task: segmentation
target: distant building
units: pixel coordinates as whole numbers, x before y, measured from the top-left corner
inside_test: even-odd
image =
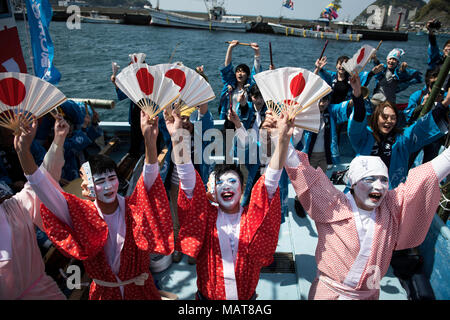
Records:
[[[366,21],[366,24],[369,29],[394,28],[396,27],[398,20],[401,14],[400,22],[399,26],[408,25],[411,20],[413,20],[417,11],[417,8],[410,10],[406,8],[400,7],[389,6],[388,8],[384,7],[379,7],[375,5],[371,5],[365,10],[369,16]]]

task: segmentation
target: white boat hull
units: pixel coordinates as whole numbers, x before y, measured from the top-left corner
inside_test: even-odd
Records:
[[[278,24],[269,23],[268,24],[273,30],[277,34],[282,34],[288,36],[293,36],[309,38],[330,39],[335,40],[339,40],[354,41],[359,42],[362,38],[362,34],[347,34],[331,32],[326,32],[316,31],[298,28],[290,27]]]
[[[189,28],[212,30],[226,31],[245,32],[250,29],[250,24],[242,22],[243,23],[212,21],[204,19],[186,16],[181,14],[171,13],[163,11],[151,10],[151,20],[150,24],[155,25],[172,27]]]
[[[91,23],[110,24],[119,24],[123,22],[123,20],[119,19],[106,19],[83,16],[80,16],[80,21],[82,22]]]

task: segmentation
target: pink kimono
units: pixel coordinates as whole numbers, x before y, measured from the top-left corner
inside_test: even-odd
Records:
[[[0,204],[0,214],[5,218],[11,233],[11,247],[10,258],[0,261],[0,300],[7,299],[25,299],[29,300],[34,299],[51,300],[66,299],[53,279],[45,274],[45,266],[42,259],[41,252],[38,246],[36,236],[34,224],[43,230],[41,217],[39,212],[41,203],[28,183],[27,183],[22,191]]]
[[[407,181],[396,188],[388,191],[382,203],[372,214],[372,230],[361,240],[357,209],[352,196],[336,189],[324,173],[311,167],[306,154],[298,152],[301,163],[298,167],[286,167],[286,170],[298,197],[306,211],[315,222],[318,233],[318,242],[316,250],[316,260],[318,268],[318,274],[310,289],[309,299],[379,299],[379,281],[386,273],[389,267],[393,250],[399,250],[419,246],[424,240],[439,203],[440,196],[439,183],[431,163],[427,163],[413,169],[409,173]]]

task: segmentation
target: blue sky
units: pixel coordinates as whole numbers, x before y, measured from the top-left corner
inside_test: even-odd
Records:
[[[299,19],[318,19],[320,12],[332,1],[328,0],[293,0],[294,4],[294,10],[290,10],[286,8],[281,7],[282,0],[227,0],[225,3],[225,8],[229,14],[257,15],[277,17],[281,14],[284,18]],[[160,9],[187,11],[200,12],[206,12],[204,0],[159,0]],[[353,20],[363,10],[376,0],[342,0],[342,7],[338,12],[339,16],[337,20],[342,20],[346,19]],[[157,0],[150,0],[155,8]]]

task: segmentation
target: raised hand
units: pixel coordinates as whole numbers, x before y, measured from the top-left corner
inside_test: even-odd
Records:
[[[251,48],[255,51],[255,56],[260,56],[260,49],[258,44],[256,43],[250,43]]]
[[[317,59],[315,63],[315,65],[320,71],[327,63],[327,58],[328,57],[324,56],[321,59]]]
[[[229,45],[229,48],[233,48],[237,46],[239,43],[239,41],[237,40],[232,40]]]
[[[65,139],[69,132],[70,128],[69,124],[66,122],[62,116],[59,115],[55,117],[54,134],[54,141],[57,145],[62,146],[63,146]]]
[[[236,112],[235,112],[233,107],[229,109],[228,114],[228,120],[229,120],[235,125],[236,129],[240,128],[242,124],[241,123],[240,119]]]
[[[24,152],[22,151],[30,150],[32,143],[35,137],[38,126],[37,120],[35,116],[32,116],[32,122],[28,123],[22,113],[19,113],[20,129],[20,133],[14,137],[14,147],[17,153]]]
[[[353,94],[355,97],[359,97],[361,94],[361,85],[360,78],[358,73],[354,72],[351,76],[349,80],[350,84],[353,89]]]
[[[141,116],[140,120],[141,128],[142,133],[146,142],[155,143],[156,145],[156,142],[159,130],[158,127],[158,120],[159,120],[158,116],[155,117],[151,119],[150,118],[148,114],[141,110]]]
[[[371,71],[375,74],[376,74],[384,70],[384,65],[382,64],[380,64],[378,65],[374,67],[373,67]]]
[[[399,70],[400,72],[404,72],[408,66],[407,62],[403,62],[400,67]]]

